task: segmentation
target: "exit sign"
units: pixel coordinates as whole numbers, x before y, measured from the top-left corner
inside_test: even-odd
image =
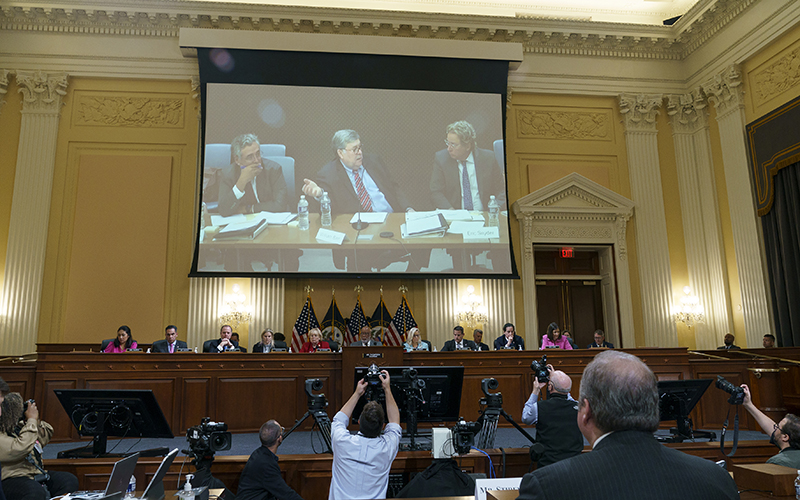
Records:
[[[562,258],[573,258],[574,255],[573,251],[573,247],[562,247],[561,250],[561,254]]]

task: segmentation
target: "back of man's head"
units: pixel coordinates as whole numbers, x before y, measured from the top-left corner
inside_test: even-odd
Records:
[[[559,370],[551,373],[550,378],[553,388],[553,392],[556,392],[564,394],[568,394],[571,389],[572,383],[571,378],[564,372]]]
[[[597,428],[604,432],[631,430],[638,430],[652,432],[656,430],[659,424],[659,401],[656,376],[638,357],[619,351],[607,351],[597,355],[584,371],[581,381],[579,402],[588,401]]]
[[[800,449],[800,418],[793,414],[786,414],[785,418],[786,422],[783,427],[783,432],[789,436],[789,446],[793,449]]]
[[[263,445],[269,448],[275,445],[281,435],[281,426],[274,420],[269,420],[261,426],[259,433],[259,437],[262,444]]]
[[[382,431],[385,419],[384,411],[381,405],[376,401],[371,401],[366,404],[363,409],[359,421],[360,431],[365,437],[372,438],[378,437]]]

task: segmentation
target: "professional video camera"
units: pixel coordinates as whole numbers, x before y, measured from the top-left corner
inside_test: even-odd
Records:
[[[325,411],[325,408],[328,406],[328,402],[324,394],[315,395],[312,391],[320,391],[323,387],[323,382],[319,379],[307,379],[305,382],[305,391],[308,397],[307,402],[308,410],[312,412],[317,411]]]
[[[466,422],[463,418],[451,429],[451,433],[453,440],[453,445],[457,454],[465,454],[469,453],[471,447],[474,443],[475,435],[481,431],[482,426],[482,422]]]
[[[547,367],[547,356],[543,354],[541,361],[533,360],[531,363],[531,369],[535,372],[538,382],[543,383],[549,382],[550,378],[549,371]]]
[[[371,364],[368,369],[364,379],[367,383],[367,387],[365,393],[365,395],[368,401],[384,401],[384,392],[382,388],[382,380],[380,370],[375,364]]]
[[[481,380],[481,389],[484,395],[479,401],[482,408],[477,422],[479,431],[479,434],[476,439],[476,446],[481,449],[494,448],[497,426],[501,415],[528,439],[533,443],[535,442],[534,438],[515,422],[512,417],[503,410],[502,405],[503,400],[500,392],[491,393],[488,391],[498,389],[499,383],[495,378],[486,378]],[[546,363],[546,356],[542,361]]]
[[[745,396],[744,388],[735,386],[723,377],[718,375],[715,383],[716,387],[730,394],[731,395],[728,400],[728,404],[739,405],[743,404]]]
[[[401,449],[405,450],[414,450],[423,449],[423,445],[419,445],[416,441],[418,417],[419,408],[426,403],[423,391],[426,389],[426,382],[418,377],[418,371],[413,368],[407,368],[402,371],[402,377],[392,379],[390,384],[403,392],[403,399],[407,416],[407,432],[410,438],[410,445],[401,444]]]
[[[227,432],[227,424],[220,422],[212,422],[209,417],[204,417],[199,426],[194,426],[187,429],[187,438],[192,456],[196,460],[200,460],[210,458],[218,451],[231,450],[232,440],[231,432]]]
[[[319,428],[324,447],[323,452],[332,453],[331,434],[331,423],[326,411],[328,402],[324,394],[314,394],[313,391],[320,391],[323,387],[323,381],[319,379],[306,379],[305,384],[305,391],[307,395],[307,401],[308,411],[287,431],[282,436],[284,440],[308,418],[313,417],[315,426]],[[314,426],[311,427],[313,432]]]

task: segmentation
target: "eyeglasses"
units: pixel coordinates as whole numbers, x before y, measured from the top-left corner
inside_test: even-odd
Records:
[[[258,152],[252,153],[248,155],[243,157],[244,162],[249,165],[250,164],[254,163],[261,160],[261,155],[260,151]]]
[[[777,423],[774,423],[773,426],[773,433],[777,430],[785,434],[785,433]]]
[[[351,149],[347,148],[341,148],[344,149],[346,151],[353,153],[358,153],[363,151],[363,143]]]
[[[451,142],[447,140],[444,140],[444,142],[447,148],[454,148],[454,149],[459,147],[463,144],[461,143],[457,143]]]

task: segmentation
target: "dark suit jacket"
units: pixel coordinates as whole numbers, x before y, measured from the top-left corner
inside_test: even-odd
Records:
[[[252,353],[263,353],[262,342],[257,342],[259,343],[254,344],[252,348]],[[282,348],[287,349],[287,344],[282,341],[273,340],[273,348]]]
[[[454,339],[446,341],[441,351],[456,351],[456,343]],[[472,340],[462,339],[462,343],[467,349],[472,350],[476,350],[477,348],[476,344]]]
[[[654,500],[680,499],[685,500],[718,500],[739,498],[736,485],[726,471],[709,460],[689,455],[667,447],[657,442],[651,433],[639,431],[619,431],[608,435],[590,452],[540,468],[523,476],[518,500],[549,499],[560,499],[605,500],[609,499]]]
[[[203,352],[210,353],[215,353],[219,352],[218,347],[222,339],[218,338],[210,340],[204,342],[203,347]],[[239,347],[238,342],[231,340],[231,343],[237,348]]]
[[[369,345],[367,347],[377,346],[381,346],[383,345],[380,341],[373,339],[372,339],[368,341]],[[349,347],[364,347],[364,343],[360,340],[358,340],[351,343]]]
[[[494,350],[503,350],[507,343],[505,335],[501,335],[501,336],[494,340]],[[512,344],[517,351],[521,345],[523,350],[525,349],[524,340],[521,336],[515,334]]]
[[[606,341],[605,341],[600,345],[599,345],[595,342],[589,344],[587,348],[596,348],[601,347],[610,348],[614,348],[613,344]],[[573,346],[573,350],[577,347]]]
[[[289,211],[288,192],[285,180],[280,165],[272,161],[263,159],[264,170],[255,177],[259,203],[255,203],[255,199],[249,201],[247,192],[241,199],[236,199],[232,190],[239,178],[241,171],[239,165],[233,164],[224,170],[220,183],[219,200],[219,211],[221,215],[226,216],[247,211],[247,204],[253,204],[252,211],[254,213],[262,211],[279,212]]]
[[[430,184],[430,189],[433,203],[435,208],[446,209],[460,209],[462,205],[462,195],[458,162],[451,157],[446,149],[436,153]],[[505,203],[505,186],[503,169],[498,165],[493,151],[477,148],[473,152],[479,193],[483,209],[487,211],[490,195],[494,195],[502,208]]]
[[[284,480],[278,464],[278,457],[262,444],[250,457],[242,471],[239,481],[239,485],[236,498],[243,500],[269,500],[273,499],[290,500],[303,500],[301,496],[289,487]]]
[[[318,173],[315,181],[323,190],[328,192],[331,202],[332,213],[355,213],[362,210],[361,203],[346,171],[340,160],[336,159],[325,165]],[[402,189],[385,166],[381,162],[378,156],[365,154],[363,160],[364,168],[386,198],[394,212],[403,212],[411,206]]]
[[[168,343],[167,343],[166,339],[156,340],[152,345],[151,352],[156,353],[169,353]],[[175,349],[176,353],[179,348],[187,348],[187,343],[180,340],[176,340],[176,344]]]
[[[490,349],[488,345],[482,342],[478,344],[477,343],[478,350],[483,351],[489,351]]]
[[[733,345],[729,346],[723,345],[724,346],[720,346],[716,349],[721,350],[739,350],[741,349],[740,346]]]

